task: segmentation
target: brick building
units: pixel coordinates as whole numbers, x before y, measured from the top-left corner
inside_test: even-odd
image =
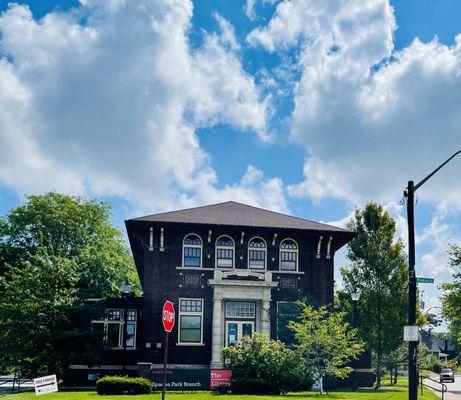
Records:
[[[108,307],[105,320],[97,322],[105,324],[106,340],[113,344],[111,364],[104,369],[116,369],[128,362],[123,368],[131,371],[148,368],[154,371],[162,366],[164,335],[161,320],[161,309],[166,298],[174,302],[176,311],[176,325],[169,338],[169,366],[173,374],[179,371],[193,381],[209,374],[210,368],[222,368],[220,353],[223,346],[234,344],[243,336],[258,331],[289,343],[291,335],[286,325],[296,312],[295,300],[305,299],[316,305],[332,304],[334,294],[334,253],[352,239],[353,234],[347,230],[234,202],[218,204],[158,214],[127,220],[126,226],[130,243],[143,291],[142,299],[131,299],[132,308],[116,307],[117,301]],[[130,324],[129,331],[124,324]]]

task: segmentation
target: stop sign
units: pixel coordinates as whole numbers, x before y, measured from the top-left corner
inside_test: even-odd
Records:
[[[164,304],[162,311],[162,321],[164,329],[167,332],[171,332],[174,327],[175,323],[175,312],[174,308],[173,303],[167,300]]]

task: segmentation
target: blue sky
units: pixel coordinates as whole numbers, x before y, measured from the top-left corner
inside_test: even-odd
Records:
[[[461,35],[461,8],[457,1],[318,0],[174,1],[155,0],[125,1],[22,1],[15,4],[0,0],[0,214],[21,203],[24,195],[54,190],[109,200],[113,205],[113,222],[123,230],[123,220],[138,215],[233,199],[315,220],[344,224],[355,208],[371,200],[380,201],[397,221],[399,237],[406,238],[405,212],[400,202],[407,179],[419,179],[461,146]],[[460,243],[461,190],[458,176],[461,158],[450,165],[418,193],[417,218],[418,275],[433,276],[438,284],[450,279],[446,253],[449,243]],[[434,285],[424,291],[428,306],[437,305],[440,293]],[[336,256],[337,266],[346,263],[343,253]]]

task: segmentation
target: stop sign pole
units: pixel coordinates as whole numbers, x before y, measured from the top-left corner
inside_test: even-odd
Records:
[[[167,370],[168,350],[168,344],[169,334],[174,327],[175,323],[175,313],[174,306],[172,302],[168,300],[166,300],[163,306],[162,311],[162,322],[165,332],[164,355],[163,377],[162,392],[162,400],[165,400],[166,390],[166,374]]]

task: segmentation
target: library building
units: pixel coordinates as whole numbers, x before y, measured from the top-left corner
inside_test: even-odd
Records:
[[[260,331],[291,346],[293,338],[286,324],[296,316],[296,301],[304,298],[314,305],[332,304],[334,299],[334,257],[336,252],[353,238],[353,234],[344,229],[231,201],[212,205],[151,215],[127,220],[126,227],[130,244],[143,292],[142,297],[131,296],[129,284],[124,288],[122,297],[104,300],[105,315],[92,323],[94,327],[102,330],[107,350],[99,366],[71,365],[73,375],[79,380],[94,379],[104,373],[130,374],[150,377],[156,386],[161,385],[165,334],[162,322],[162,307],[166,300],[173,302],[176,314],[176,323],[169,336],[167,384],[170,389],[189,390],[206,390],[210,388],[210,374],[218,376],[223,367],[221,351],[224,346],[231,346],[244,336],[249,336]],[[370,356],[366,354],[354,363],[354,375],[358,384],[369,386],[373,381]]]

